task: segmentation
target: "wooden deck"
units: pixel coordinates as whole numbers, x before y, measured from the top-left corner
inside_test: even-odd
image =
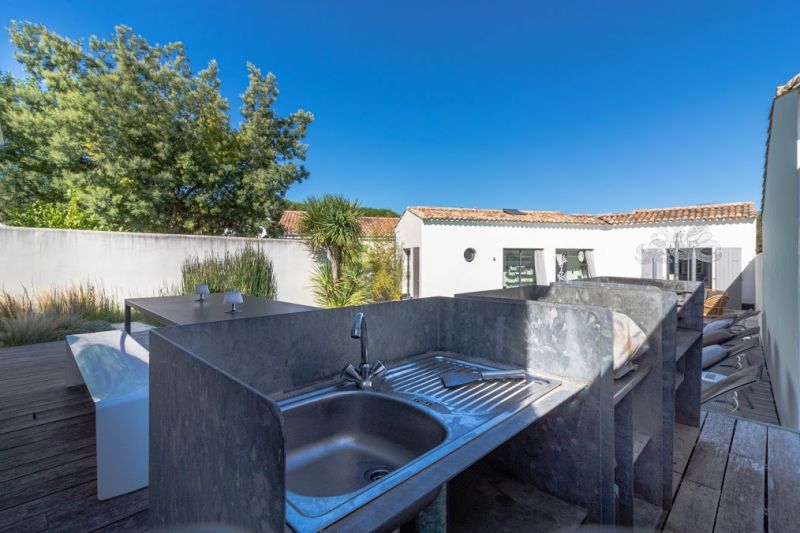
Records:
[[[140,531],[146,530],[148,500],[147,489],[102,502],[96,499],[96,467],[94,425],[94,405],[85,387],[66,388],[63,381],[66,344],[62,341],[0,350],[0,531],[28,532],[51,531]],[[134,336],[146,346],[148,336],[144,334]]]
[[[800,434],[780,427],[734,417],[715,412],[704,413],[702,427],[698,429],[678,425],[675,435],[673,492],[675,496],[672,510],[666,518],[663,530],[670,532],[782,532],[797,531],[800,518]]]
[[[85,387],[65,388],[63,379],[64,342],[58,342],[15,348],[0,349],[0,531],[143,531],[147,529],[147,489],[102,502],[96,499],[94,408]],[[674,508],[662,521],[663,530],[671,532],[796,531],[800,512],[800,434],[775,426],[732,417],[722,413],[703,413],[702,429],[677,426],[675,438],[675,457]],[[147,332],[133,335],[146,346]]]

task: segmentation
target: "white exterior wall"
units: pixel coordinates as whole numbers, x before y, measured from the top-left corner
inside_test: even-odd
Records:
[[[121,299],[139,296],[158,296],[160,291],[179,285],[181,278],[181,265],[185,258],[195,255],[202,257],[213,251],[219,254],[244,248],[248,244],[260,246],[269,256],[272,261],[278,288],[278,299],[294,303],[315,305],[309,286],[314,259],[302,241],[281,239],[262,239],[68,230],[7,227],[0,227],[0,288],[10,291],[63,287],[75,283],[92,282]]]
[[[798,91],[792,91],[774,100],[767,157],[766,185],[762,219],[763,252],[762,279],[762,332],[761,341],[764,348],[781,424],[800,429],[800,320],[800,250],[798,244],[798,227],[800,223],[800,192],[798,170],[800,166],[800,120],[797,115],[800,110]]]
[[[546,284],[555,281],[555,251],[560,248],[594,250],[595,275],[641,277],[642,267],[637,256],[639,245],[648,245],[656,234],[671,234],[689,227],[680,225],[627,226],[577,226],[475,222],[428,221],[424,223],[415,215],[406,211],[397,227],[398,246],[402,248],[421,246],[421,296],[451,296],[457,293],[502,288],[503,248],[543,249],[546,273],[537,272],[537,283]],[[717,224],[692,224],[691,227],[701,227],[710,234],[710,239],[720,247],[741,248],[743,270],[755,260],[756,228],[754,220]],[[755,303],[754,276],[745,272],[742,289],[742,302]],[[463,255],[466,248],[474,248],[477,253],[472,263],[465,261]]]

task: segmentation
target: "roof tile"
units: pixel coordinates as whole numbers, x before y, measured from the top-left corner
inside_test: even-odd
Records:
[[[409,207],[409,211],[424,220],[502,222],[592,225],[637,225],[667,222],[696,221],[716,221],[746,219],[753,219],[757,216],[753,201],[723,204],[711,204],[659,209],[638,209],[625,213],[613,213],[596,215],[580,214],[568,214],[552,211],[521,211],[521,214],[509,214],[502,210],[465,208],[422,207]]]
[[[394,230],[399,218],[397,217],[361,217],[360,221],[363,234],[368,237],[390,237],[394,235]],[[301,219],[304,215],[304,211],[290,210],[285,210],[282,215],[279,224],[284,230],[285,234],[289,236],[299,236],[299,224]]]

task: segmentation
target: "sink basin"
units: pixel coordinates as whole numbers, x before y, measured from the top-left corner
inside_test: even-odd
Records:
[[[372,392],[360,391],[343,391],[292,406],[283,412],[286,458],[286,489],[296,494],[312,497],[333,497],[353,492],[381,479],[442,443],[447,435],[447,430],[438,420],[407,402]]]
[[[283,416],[284,448],[286,456],[286,518],[289,526],[298,533],[320,531],[422,472],[500,424],[558,386],[558,381],[530,375],[524,380],[486,381],[451,389],[442,386],[441,375],[447,371],[471,372],[498,369],[452,354],[438,353],[424,356],[389,369],[373,390],[360,390],[347,383],[317,389],[279,402]],[[412,517],[436,497],[437,490],[413,495],[416,499],[404,501],[403,513],[390,517],[375,517],[382,529],[393,529]],[[443,483],[455,473],[448,468],[440,472]]]

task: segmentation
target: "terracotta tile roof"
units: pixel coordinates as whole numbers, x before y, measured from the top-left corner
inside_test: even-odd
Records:
[[[639,209],[626,213],[617,213],[596,215],[612,224],[646,224],[664,222],[693,221],[718,221],[742,219],[755,219],[757,213],[753,202],[740,202],[724,204],[710,204],[681,207],[654,209]]]
[[[502,210],[488,209],[464,208],[418,207],[411,207],[407,210],[425,220],[479,221],[537,223],[568,224],[602,224],[603,222],[590,215],[574,215],[551,211],[520,211],[521,214],[508,214]]]
[[[395,227],[399,220],[399,217],[360,217],[362,231],[366,237],[393,237]],[[285,210],[282,215],[279,224],[284,230],[286,235],[296,237],[300,236],[298,228],[300,220],[304,215],[304,211],[289,210]]]
[[[753,219],[757,216],[753,201],[727,204],[712,204],[660,209],[638,209],[630,212],[595,215],[580,214],[576,215],[550,211],[521,211],[517,214],[510,214],[503,210],[487,209],[427,207],[411,207],[407,210],[424,220],[536,223],[592,225],[623,225],[650,224],[664,222],[699,221],[716,221],[746,219]]]

